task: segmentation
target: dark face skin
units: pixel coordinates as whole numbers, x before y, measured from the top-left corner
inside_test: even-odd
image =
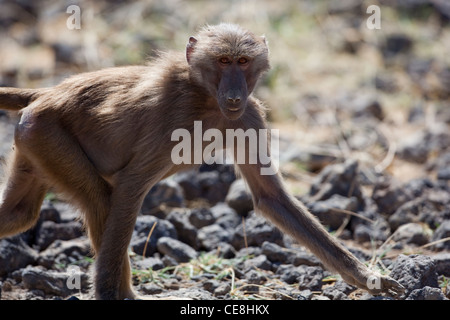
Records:
[[[221,76],[217,91],[217,100],[222,114],[227,118],[231,120],[239,119],[245,110],[249,93],[247,88],[246,75],[250,62],[246,57],[234,58],[224,56],[217,61],[218,68],[221,72]]]
[[[253,47],[258,47],[259,51],[257,53],[253,52],[253,56],[249,55],[245,55],[245,50],[237,51],[233,51],[228,45],[224,45],[223,55],[219,49],[212,54],[204,54],[202,49],[198,49],[199,42],[211,40],[206,37],[201,38],[199,41],[191,36],[186,48],[186,55],[187,61],[193,70],[198,71],[200,84],[216,99],[220,110],[224,117],[230,120],[236,120],[240,118],[245,111],[247,104],[247,100],[254,88],[257,80],[262,72],[268,69],[268,61],[265,55],[267,48],[264,38],[247,40],[246,44],[250,43],[254,43]],[[212,48],[216,48],[220,43],[203,44],[207,49]]]

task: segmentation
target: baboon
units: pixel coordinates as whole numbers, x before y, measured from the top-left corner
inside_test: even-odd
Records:
[[[69,198],[81,211],[96,257],[95,294],[97,299],[120,299],[136,297],[131,285],[130,265],[127,251],[136,219],[144,197],[155,183],[179,171],[194,166],[187,164],[174,165],[170,156],[176,141],[171,141],[171,133],[180,127],[193,132],[194,121],[202,121],[203,129],[214,128],[224,131],[228,129],[266,129],[263,104],[252,95],[258,79],[269,68],[268,47],[265,39],[232,24],[222,24],[215,26],[206,26],[194,37],[190,37],[184,54],[171,52],[161,54],[150,63],[143,66],[116,67],[73,76],[52,88],[32,89],[0,88],[0,109],[19,110],[20,120],[16,126],[13,150],[7,162],[6,177],[1,189],[0,216],[0,238],[25,231],[36,223],[44,196],[50,188],[54,188]],[[375,293],[390,290],[399,292],[403,288],[394,280],[371,271],[332,237],[298,200],[287,192],[280,174],[260,175],[261,164],[237,164],[236,169],[246,181],[252,194],[255,210],[262,214],[282,230],[307,247],[330,269],[339,272],[347,282]],[[369,283],[374,275],[379,282],[374,288]]]

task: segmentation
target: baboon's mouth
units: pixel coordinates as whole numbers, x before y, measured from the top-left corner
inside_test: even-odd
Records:
[[[240,118],[244,111],[244,108],[238,107],[228,107],[224,109],[222,109],[222,114],[227,118],[230,120],[236,120]]]

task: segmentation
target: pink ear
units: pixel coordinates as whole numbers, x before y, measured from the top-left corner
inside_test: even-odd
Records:
[[[196,42],[197,44],[197,39],[194,37],[190,37],[189,40],[188,44],[186,46],[186,58],[189,64],[190,61],[191,55],[193,53]]]

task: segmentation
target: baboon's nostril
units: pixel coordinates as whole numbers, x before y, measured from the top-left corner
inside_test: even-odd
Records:
[[[240,102],[241,100],[241,98],[239,97],[233,98],[229,97],[227,100],[229,103],[236,104]]]

